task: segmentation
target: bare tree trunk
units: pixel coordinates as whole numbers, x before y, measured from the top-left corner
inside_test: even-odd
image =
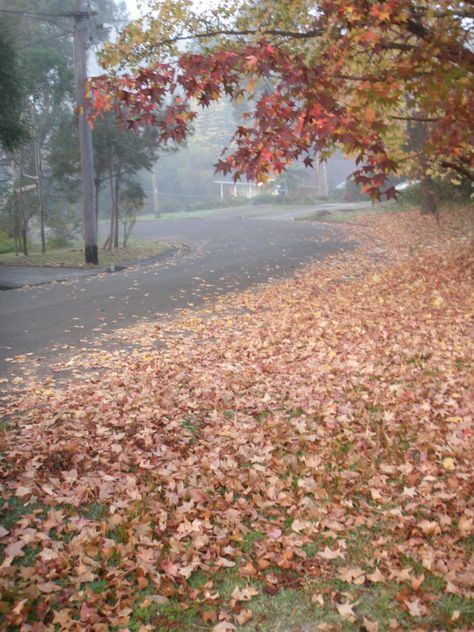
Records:
[[[431,214],[435,216],[438,221],[439,217],[439,211],[437,201],[433,191],[433,183],[431,177],[425,173],[421,179],[421,214]]]
[[[114,230],[115,228],[114,237],[114,248],[119,248],[119,193],[121,176],[120,167],[119,165],[116,175],[115,180],[115,225]]]
[[[123,222],[123,226],[124,230],[123,235],[123,245],[124,249],[127,246],[128,240],[130,237],[134,226],[136,222],[136,218],[134,218],[128,222],[127,221]]]
[[[433,181],[429,173],[429,169],[430,165],[425,152],[425,146],[429,139],[429,133],[428,124],[417,121],[408,124],[407,130],[408,132],[409,148],[413,149],[418,152],[419,156],[421,197],[420,202],[420,210],[421,214],[429,214],[434,215],[439,224],[439,212],[437,200],[434,192]]]
[[[160,216],[159,205],[158,189],[157,182],[157,172],[156,161],[153,165],[151,174],[151,178],[153,198],[153,203],[154,214],[157,218]],[[223,188],[221,184],[221,201],[223,198]]]
[[[110,164],[109,169],[109,183],[110,187],[111,207],[111,215],[110,220],[109,235],[105,245],[104,243],[104,249],[107,245],[107,249],[111,250],[113,245],[113,239],[115,231],[114,229],[115,215],[114,187],[113,178],[112,167]]]
[[[23,194],[23,185],[22,170],[20,165],[19,180],[19,184],[18,203],[19,214],[21,218],[20,241],[24,256],[28,256],[27,228],[27,220],[24,213]]]
[[[37,179],[37,184],[39,207],[41,246],[41,252],[46,253],[45,224],[45,214],[43,190],[43,176],[42,157],[36,111],[34,104],[32,108],[33,114],[34,154],[35,167]]]
[[[19,252],[19,232],[17,212],[17,204],[15,187],[15,183],[17,172],[16,163],[14,157],[13,157],[11,166],[12,170],[12,178],[11,201],[11,208],[12,224],[14,240],[15,248],[15,255],[18,256]]]
[[[95,178],[95,187],[94,191],[95,195],[95,208],[96,218],[95,216],[96,224],[96,233],[98,236],[99,232],[99,208],[100,188],[101,184],[100,183],[100,173],[97,173],[97,174]]]
[[[316,158],[316,163],[317,167],[319,196],[326,198],[328,197],[328,190],[327,167],[326,162],[320,160],[319,151]]]

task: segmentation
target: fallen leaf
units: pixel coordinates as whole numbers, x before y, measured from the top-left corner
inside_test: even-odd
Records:
[[[225,621],[218,623],[217,625],[213,627],[212,632],[232,632],[230,631],[237,629],[234,625],[229,622]]]
[[[355,619],[355,614],[353,610],[353,608],[355,604],[343,603],[345,604],[336,604],[336,608],[339,613],[343,618],[347,618],[351,620],[351,621]]]
[[[322,594],[317,593],[313,593],[313,594],[311,597],[311,602],[319,605],[323,607],[324,607],[324,598]]]
[[[207,610],[202,613],[202,619],[207,623],[214,623],[217,621],[217,617],[218,615],[216,610]]]
[[[248,609],[242,609],[238,615],[236,615],[236,619],[239,624],[240,625],[244,625],[253,618],[253,614],[252,610]]]
[[[236,586],[232,592],[231,597],[237,601],[248,601],[260,593],[255,587],[251,586],[245,586],[241,588]]]
[[[343,552],[339,550],[332,550],[328,547],[326,546],[324,550],[317,553],[318,556],[323,558],[324,559],[331,560],[335,559],[340,558],[344,559],[345,556]]]
[[[216,560],[216,565],[219,566],[227,568],[231,568],[235,566],[235,562],[223,557],[219,557],[217,561]]]
[[[455,463],[454,459],[450,457],[446,457],[443,461],[442,463],[443,467],[446,471],[451,471],[455,470]]]
[[[62,588],[53,582],[51,581],[47,582],[38,584],[38,587],[41,592],[47,593],[51,593],[60,590]]]
[[[374,621],[376,622],[370,620],[365,617],[363,617],[363,624],[367,632],[379,632],[379,626],[378,622]]]
[[[152,595],[147,595],[147,599],[154,603],[158,605],[163,605],[169,602],[169,600],[167,596],[156,594],[150,594]]]
[[[468,519],[466,515],[462,515],[458,523],[458,528],[462,536],[462,537],[466,537],[472,532],[473,526],[473,518]]]
[[[23,547],[25,546],[25,542],[21,540],[11,543],[6,546],[4,553],[6,558],[11,558],[13,559],[20,556],[24,556]]]
[[[411,582],[411,586],[413,590],[418,590],[419,588],[423,583],[425,579],[425,577],[423,574],[419,576],[421,577],[415,578],[417,577],[412,578]]]
[[[382,574],[378,568],[376,568],[373,573],[369,574],[366,575],[367,579],[373,583],[382,583],[386,581],[386,577]]]
[[[269,537],[276,540],[280,538],[282,534],[282,533],[281,529],[280,529],[276,527],[273,528],[267,532],[268,537]]]
[[[410,616],[414,617],[418,617],[423,616],[425,610],[423,606],[420,605],[420,603],[419,599],[417,599],[411,602],[407,600],[403,600],[408,609]]]

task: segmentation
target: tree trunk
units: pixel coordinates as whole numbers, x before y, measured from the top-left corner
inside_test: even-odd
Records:
[[[433,191],[432,180],[430,176],[423,174],[421,181],[421,213],[427,215],[425,214],[430,214],[434,215],[438,220],[438,206],[436,198]]]
[[[437,201],[434,191],[432,178],[429,174],[429,170],[430,164],[425,152],[425,146],[429,139],[429,133],[428,124],[418,121],[408,123],[407,127],[408,139],[408,148],[416,151],[419,155],[420,190],[421,188],[420,211],[422,215],[430,214],[436,217],[437,222],[439,222],[439,213]]]
[[[115,212],[114,189],[112,168],[110,164],[109,169],[109,183],[110,187],[111,207],[111,215],[110,220],[109,235],[107,239],[106,244],[104,244],[104,248],[106,247],[110,250],[112,249],[113,243],[114,232]]]
[[[23,226],[22,229],[21,233],[22,245],[23,252],[25,256],[28,256],[28,250],[27,235],[27,231],[25,226]]]
[[[95,191],[94,189],[95,197],[96,229],[96,233],[98,236],[99,232],[99,207],[100,187],[101,185],[100,180],[101,180],[100,176],[100,172],[98,172],[95,178]]]
[[[12,224],[14,240],[15,248],[15,255],[18,256],[19,252],[19,232],[17,212],[17,204],[15,187],[15,183],[17,171],[14,157],[13,157],[11,166],[12,170],[12,178],[11,201],[11,208]]]
[[[327,167],[326,162],[320,160],[320,156],[318,151],[316,158],[317,171],[318,179],[318,192],[320,197],[328,198],[328,190]]]
[[[28,223],[24,213],[23,196],[23,182],[21,166],[20,167],[19,180],[18,205],[19,215],[21,219],[20,238],[21,245],[24,255],[28,257],[28,250],[27,233]]]
[[[37,184],[39,208],[40,224],[41,248],[41,252],[46,253],[45,224],[45,214],[43,188],[43,176],[42,157],[36,111],[34,104],[32,110],[33,110],[34,144],[34,157],[37,180]]]
[[[116,175],[115,180],[115,216],[114,239],[114,248],[119,248],[119,192],[121,175],[120,172],[120,168],[119,168]]]

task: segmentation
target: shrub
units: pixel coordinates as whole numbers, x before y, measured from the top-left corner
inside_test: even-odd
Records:
[[[15,250],[14,241],[7,233],[6,231],[0,231],[0,254],[4,254],[12,252]]]
[[[47,241],[48,247],[54,249],[61,248],[65,248],[71,246],[73,242],[69,235],[63,233],[59,233],[55,232],[49,237]]]
[[[471,196],[474,192],[471,184],[466,178],[457,185],[445,181],[437,180],[433,180],[431,185],[434,196],[437,202],[441,204],[445,203],[464,204],[472,203]],[[403,205],[407,205],[419,206],[421,202],[421,185],[417,182],[399,193],[398,201]]]

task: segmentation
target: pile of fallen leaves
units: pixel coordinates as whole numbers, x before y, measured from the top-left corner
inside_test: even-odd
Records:
[[[88,361],[108,368],[62,389],[36,389],[11,406],[16,412],[4,435],[2,464],[4,510],[18,508],[18,518],[8,529],[0,527],[3,548],[1,612],[5,629],[38,630],[91,630],[130,629],[138,606],[157,605],[155,619],[132,628],[141,630],[180,629],[158,614],[170,598],[184,610],[192,605],[201,626],[223,632],[253,621],[251,599],[258,594],[274,595],[287,587],[310,591],[315,609],[328,604],[351,625],[374,632],[380,625],[358,613],[356,593],[343,589],[349,584],[364,592],[390,583],[401,619],[391,621],[392,629],[469,629],[469,615],[455,609],[440,628],[430,626],[430,615],[439,597],[427,584],[437,582],[438,591],[469,601],[474,594],[473,523],[473,394],[474,320],[472,214],[459,212],[443,218],[439,228],[432,219],[409,213],[361,219],[350,231],[362,245],[358,251],[331,258],[292,279],[224,299],[204,313],[190,313],[165,325],[140,325],[144,352],[96,355]],[[221,594],[216,577],[236,578],[232,594]],[[364,533],[366,550],[354,552],[352,542]],[[338,629],[324,624],[314,629]]]

